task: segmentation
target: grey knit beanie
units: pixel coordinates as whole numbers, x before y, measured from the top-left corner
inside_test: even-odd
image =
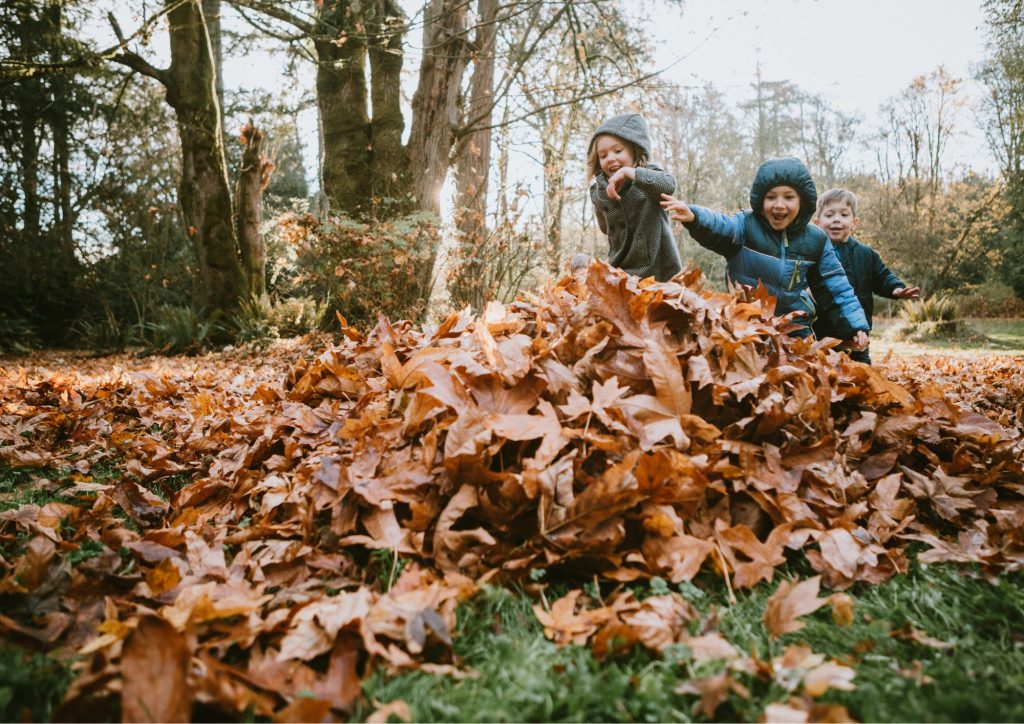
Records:
[[[598,136],[606,134],[615,135],[636,145],[647,158],[651,157],[651,144],[647,122],[639,113],[627,113],[614,116],[604,121],[591,138],[589,148],[592,148]]]

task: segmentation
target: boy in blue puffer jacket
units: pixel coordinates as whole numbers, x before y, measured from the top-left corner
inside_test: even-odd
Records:
[[[751,210],[728,215],[719,213],[664,195],[662,203],[675,220],[682,222],[694,239],[703,246],[727,258],[727,275],[730,282],[754,286],[760,281],[777,300],[776,313],[781,316],[797,310],[806,313],[793,320],[802,326],[791,334],[802,337],[812,335],[811,325],[817,306],[836,322],[836,332],[858,349],[867,347],[869,327],[862,309],[825,231],[809,223],[815,211],[817,195],[810,173],[798,158],[768,159],[757,171],[750,193]]]

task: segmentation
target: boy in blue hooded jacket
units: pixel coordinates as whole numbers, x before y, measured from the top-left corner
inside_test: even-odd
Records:
[[[835,321],[836,332],[858,349],[867,346],[869,326],[862,308],[851,286],[828,237],[823,230],[809,223],[815,211],[817,195],[810,173],[798,158],[781,158],[767,160],[758,169],[750,191],[751,210],[727,215],[689,204],[665,194],[662,203],[675,220],[682,222],[694,239],[703,246],[724,256],[727,261],[727,276],[730,282],[754,286],[760,281],[777,300],[776,313],[781,316],[794,311],[805,312],[794,320],[802,326],[791,334],[801,337],[809,336],[817,307]]]

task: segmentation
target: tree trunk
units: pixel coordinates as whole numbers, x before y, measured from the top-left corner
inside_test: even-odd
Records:
[[[412,177],[412,190],[416,207],[427,211],[440,212],[440,191],[451,163],[452,150],[460,107],[462,78],[468,61],[465,23],[468,5],[464,0],[431,0],[425,11],[424,51],[419,78],[419,84],[413,98],[413,120],[408,147]]]
[[[75,251],[72,232],[75,215],[72,204],[72,182],[69,165],[70,151],[69,144],[68,115],[65,109],[65,98],[70,86],[65,75],[54,75],[50,80],[53,113],[51,122],[54,160],[54,233],[59,244],[61,256],[73,265],[75,260]],[[63,60],[63,7],[60,1],[49,4],[51,38],[49,42],[51,62],[58,63]]]
[[[544,179],[544,208],[545,254],[548,268],[551,274],[558,276],[561,264],[561,246],[562,212],[564,205],[564,182],[565,160],[560,144],[556,146],[557,141],[543,139]],[[562,114],[552,114],[553,118],[557,118]]]
[[[371,173],[372,216],[392,217],[410,211],[408,154],[401,141],[405,125],[401,107],[401,73],[404,59],[402,45],[403,37],[402,24],[404,16],[400,7],[392,0],[377,0],[368,23],[371,33],[377,33],[378,41],[368,46],[371,76],[371,96],[373,113],[371,124]]]
[[[215,88],[219,107],[223,115],[224,107],[223,60],[221,30],[221,0],[202,0],[202,10],[207,29],[207,33],[209,37],[214,66]]]
[[[456,156],[456,225],[465,241],[474,247],[483,242],[487,235],[486,222],[487,200],[491,145],[491,122],[494,99],[495,47],[497,28],[498,0],[478,0],[478,25],[474,42],[474,68],[470,86],[470,96],[466,116],[479,130],[471,130],[459,140]]]
[[[28,243],[37,244],[40,231],[40,203],[38,190],[39,156],[40,146],[36,131],[40,115],[40,99],[34,93],[26,92],[20,94],[19,113],[21,164],[21,182],[24,207],[22,216],[25,239]],[[16,9],[19,19],[19,49],[22,59],[29,63],[35,60],[38,48],[32,27],[32,20],[28,4],[17,4]],[[30,81],[33,87],[39,87],[39,83]]]
[[[259,299],[266,294],[265,276],[266,258],[265,241],[261,233],[263,214],[262,198],[273,166],[262,154],[264,136],[250,121],[242,130],[241,135],[245,142],[236,188],[236,230],[239,242],[242,264],[250,294]]]
[[[200,275],[200,303],[213,309],[233,310],[248,292],[238,255],[238,245],[232,222],[232,206],[226,170],[219,108],[215,91],[214,64],[209,38],[198,0],[166,0],[174,8],[169,11],[171,63],[166,75],[167,101],[175,109],[182,151],[182,176],[179,191],[179,201],[188,233],[194,244]]]
[[[324,159],[322,172],[323,190],[332,209],[354,216],[359,216],[370,209],[372,196],[371,162],[370,157],[371,143],[366,82],[366,47],[362,31],[357,32],[353,8],[348,0],[324,0],[318,12],[314,43],[318,58],[316,82],[323,137]]]

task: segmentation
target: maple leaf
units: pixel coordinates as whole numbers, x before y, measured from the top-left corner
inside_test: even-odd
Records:
[[[728,528],[722,519],[716,519],[715,535],[720,544],[726,559],[733,570],[733,585],[739,588],[752,586],[762,580],[772,581],[775,567],[785,561],[782,551],[786,530],[780,526],[776,528],[765,542],[761,542],[747,525],[742,524]]]
[[[585,609],[577,613],[577,602],[583,591],[577,589],[572,591],[552,603],[549,612],[539,605],[533,605],[534,613],[544,627],[545,636],[560,645],[575,644],[579,645],[585,643],[588,637],[597,630],[597,626],[591,613]]]
[[[621,618],[624,624],[634,629],[637,640],[650,650],[661,653],[668,645],[681,641],[685,635],[687,623],[697,619],[698,615],[694,607],[677,593],[649,597],[643,600],[637,610],[624,613]]]
[[[663,323],[651,325],[645,317],[641,327],[645,342],[642,358],[646,369],[656,389],[658,400],[676,416],[688,415],[691,411],[692,399],[677,352],[669,346],[666,336],[667,325]]]
[[[812,669],[805,674],[802,682],[804,691],[808,696],[815,697],[820,696],[830,689],[849,691],[855,688],[852,682],[856,673],[854,669],[834,661],[827,661]]]
[[[802,629],[805,624],[797,618],[812,613],[828,603],[828,599],[818,598],[821,580],[820,575],[806,580],[798,582],[782,581],[776,591],[768,600],[764,616],[764,622],[770,636],[774,638]]]
[[[673,583],[691,580],[699,571],[704,562],[714,549],[712,542],[688,535],[678,535],[665,538],[653,538],[645,541],[642,548],[645,559],[652,571],[665,577]]]

